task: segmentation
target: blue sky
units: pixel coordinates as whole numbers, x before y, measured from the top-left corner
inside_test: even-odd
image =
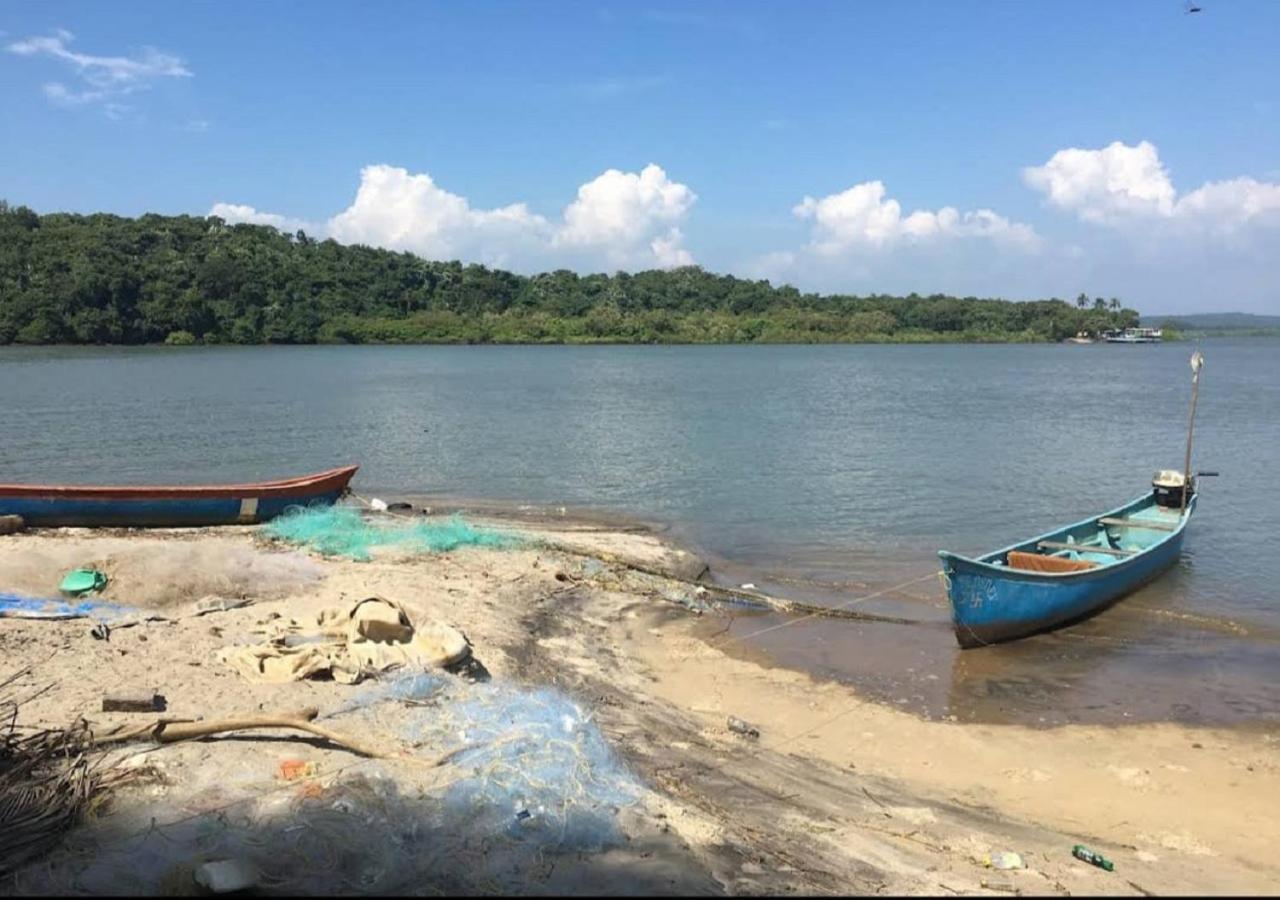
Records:
[[[1182,1],[928,3],[211,3],[0,3],[0,197],[41,210],[222,214],[357,241],[533,271],[564,266],[586,271],[687,264],[826,291],[944,292],[1018,297],[1114,294],[1148,312],[1241,310],[1280,312],[1280,2],[1203,0],[1201,13],[1186,15]]]

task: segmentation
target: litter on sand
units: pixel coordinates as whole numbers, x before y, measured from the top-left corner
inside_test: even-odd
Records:
[[[1086,846],[1077,844],[1072,847],[1072,854],[1075,858],[1107,871],[1114,871],[1114,866],[1113,862],[1100,853],[1092,850]]]
[[[1020,854],[1012,851],[1000,851],[991,853],[983,862],[987,867],[1002,870],[1012,870],[1025,868],[1025,864]]]
[[[341,683],[352,684],[369,675],[400,668],[422,671],[451,665],[465,658],[471,650],[464,636],[447,624],[436,622],[413,624],[399,603],[372,596],[341,608],[324,609],[311,623],[277,620],[269,626],[263,643],[224,648],[217,657],[249,681],[257,683],[282,683],[324,674]]]
[[[104,589],[109,581],[107,575],[99,570],[90,568],[80,568],[71,571],[65,576],[60,584],[59,588],[62,593],[70,597],[78,597],[88,593],[98,592]]]
[[[197,868],[193,876],[196,884],[215,894],[229,893],[246,890],[255,886],[258,881],[258,874],[255,867],[240,860],[218,860],[205,863]]]
[[[478,546],[492,548],[515,548],[525,543],[517,536],[497,530],[472,526],[457,515],[444,520],[413,520],[400,516],[366,518],[358,511],[349,507],[334,506],[299,509],[277,518],[264,527],[264,533],[270,537],[295,545],[307,547],[323,555],[342,557],[358,561],[369,561],[375,548],[385,547],[412,554],[447,552],[465,546]]]
[[[316,762],[297,759],[287,759],[280,762],[277,777],[283,781],[292,781],[305,778],[315,777],[318,773],[318,766]]]

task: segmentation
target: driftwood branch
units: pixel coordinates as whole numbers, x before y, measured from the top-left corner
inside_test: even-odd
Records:
[[[166,744],[208,737],[229,732],[259,729],[291,729],[310,733],[362,756],[384,759],[401,759],[398,754],[385,752],[313,723],[319,711],[314,708],[308,708],[296,712],[238,716],[224,719],[197,721],[177,719],[162,719],[131,729],[92,737],[92,745],[99,746],[148,738],[160,744]]]

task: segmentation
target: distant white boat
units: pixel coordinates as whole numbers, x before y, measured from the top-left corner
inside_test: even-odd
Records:
[[[1127,344],[1148,343],[1162,343],[1162,330],[1157,328],[1130,327],[1122,330],[1116,329],[1104,331],[1101,336],[1107,343],[1123,343]]]

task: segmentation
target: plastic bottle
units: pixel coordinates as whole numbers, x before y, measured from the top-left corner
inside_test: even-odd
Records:
[[[1076,858],[1108,871],[1114,871],[1114,864],[1101,854],[1091,850],[1083,845],[1075,845],[1072,851],[1072,855]]]
[[[989,867],[1002,870],[1009,870],[1025,868],[1025,864],[1022,858],[1018,853],[1010,851],[1001,851],[990,854],[985,860],[985,864]]]

